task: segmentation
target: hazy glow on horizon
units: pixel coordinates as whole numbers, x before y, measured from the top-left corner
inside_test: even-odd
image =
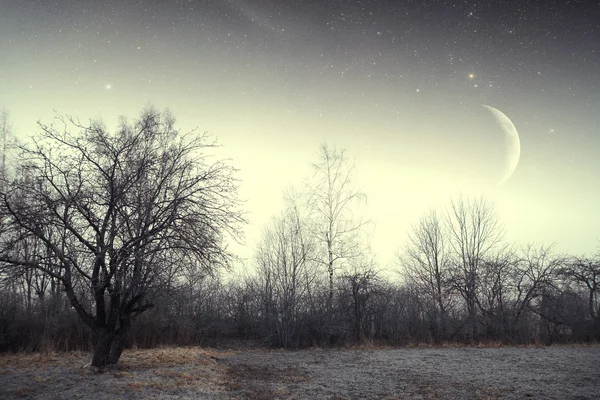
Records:
[[[56,4],[13,0],[0,3],[0,107],[7,107],[15,134],[22,138],[36,130],[35,121],[50,122],[55,111],[84,119],[101,117],[113,128],[119,115],[135,119],[146,104],[171,109],[183,130],[197,129],[215,134],[224,147],[216,153],[232,160],[243,182],[240,193],[247,201],[250,223],[246,228],[247,247],[234,247],[243,257],[251,258],[262,228],[279,210],[284,189],[291,185],[301,187],[324,139],[356,159],[356,182],[369,196],[363,214],[377,223],[371,244],[382,267],[391,262],[408,229],[429,207],[444,206],[458,193],[484,194],[495,202],[509,241],[546,243],[557,242],[557,251],[594,254],[599,246],[600,159],[598,51],[593,32],[597,32],[592,11],[582,4],[568,6],[550,1],[544,11],[520,1],[522,15],[510,7],[458,3],[452,10],[434,5],[356,2],[334,7],[321,2],[245,1],[174,2],[144,1],[138,6],[116,2],[67,1]],[[491,105],[509,116],[521,136],[521,157],[512,177],[497,188],[507,153],[501,127],[481,104]]]

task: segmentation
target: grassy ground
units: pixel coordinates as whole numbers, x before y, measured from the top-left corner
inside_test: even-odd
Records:
[[[600,346],[507,347],[495,346],[465,348],[453,346],[400,348],[361,346],[349,349],[315,349],[300,351],[266,350],[218,350],[193,347],[144,350],[126,350],[117,366],[101,373],[89,366],[90,354],[78,352],[66,353],[0,355],[0,398],[61,399],[132,399],[149,398],[174,399],[412,399],[596,399],[600,390]]]
[[[194,347],[189,348],[166,348],[147,350],[126,350],[115,368],[100,373],[89,365],[90,354],[79,352],[65,353],[0,355],[0,398],[27,398],[46,399],[79,398],[94,399],[168,397],[176,398],[196,395],[202,398],[218,398],[218,394],[227,391],[227,367],[217,362],[222,358],[228,356],[232,352],[220,352]]]

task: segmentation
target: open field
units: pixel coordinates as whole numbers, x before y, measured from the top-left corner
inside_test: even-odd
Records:
[[[37,355],[0,355],[0,398],[61,399],[129,399],[150,398],[173,399],[397,399],[598,399],[600,395],[600,347],[501,348],[401,348],[286,351],[280,350],[251,350],[229,351],[194,348],[173,348],[126,351],[116,368],[100,373],[86,366],[91,356],[84,353]]]

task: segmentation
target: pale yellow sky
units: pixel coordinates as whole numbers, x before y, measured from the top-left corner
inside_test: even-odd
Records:
[[[457,157],[451,152],[473,151],[483,143],[460,143],[461,132],[446,132],[449,137],[442,140],[426,133],[445,121],[423,122],[424,141],[417,140],[402,125],[395,129],[385,122],[381,124],[372,121],[369,131],[363,126],[336,116],[286,112],[285,107],[271,109],[264,113],[229,114],[217,106],[203,110],[168,105],[178,120],[178,125],[185,131],[197,126],[199,131],[207,131],[217,136],[223,147],[210,152],[221,158],[231,158],[241,180],[240,195],[246,202],[249,224],[245,227],[246,245],[232,244],[232,248],[251,263],[255,246],[264,226],[281,210],[284,190],[292,185],[302,189],[304,180],[312,175],[311,165],[316,159],[320,143],[325,139],[331,145],[346,149],[348,156],[356,159],[356,185],[363,188],[369,198],[361,213],[376,224],[370,243],[380,267],[393,268],[394,255],[410,228],[429,208],[442,208],[448,205],[451,198],[461,194],[484,195],[496,203],[498,214],[506,229],[506,240],[517,243],[535,242],[542,244],[557,242],[556,250],[577,254],[594,252],[600,243],[594,234],[598,217],[590,214],[596,200],[592,185],[588,194],[580,192],[575,199],[569,189],[557,190],[550,171],[545,173],[527,163],[528,148],[522,150],[523,156],[512,178],[502,186],[496,188],[497,176],[501,171],[485,165],[469,164],[478,161],[479,157]],[[74,115],[104,117],[110,128],[115,126],[118,114],[127,113],[128,118],[137,115],[144,105],[133,102],[127,107],[106,101],[102,108],[93,108],[68,97],[56,103],[56,110],[78,110]],[[28,108],[10,110],[14,130],[18,135],[36,129]],[[446,127],[468,129],[468,121],[447,120]],[[462,174],[465,170],[480,174],[475,181],[465,181]],[[503,154],[503,148],[492,149],[491,159]],[[473,119],[474,127],[486,120],[484,115]],[[43,121],[52,120],[52,111],[40,115]],[[159,108],[168,104],[155,103]]]
[[[369,11],[345,5],[306,7],[285,1],[266,8],[262,2],[209,2],[192,9],[150,1],[144,10],[133,4],[92,3],[70,8],[59,2],[32,3],[8,0],[0,3],[0,105],[7,108],[17,134],[22,137],[35,130],[35,120],[51,121],[53,110],[85,119],[103,117],[112,128],[121,114],[134,119],[147,103],[172,110],[183,131],[196,127],[216,135],[224,147],[217,152],[240,169],[240,195],[247,200],[250,224],[246,228],[248,245],[238,248],[241,256],[250,258],[261,230],[279,210],[284,189],[290,185],[302,185],[324,139],[357,160],[357,183],[370,197],[363,214],[378,224],[370,242],[382,267],[391,262],[409,227],[430,207],[446,205],[458,192],[484,194],[496,203],[509,240],[521,242],[557,243],[556,249],[576,254],[593,253],[599,248],[600,152],[597,44],[585,25],[563,24],[540,27],[541,20],[513,31],[486,18],[458,18],[449,23],[431,24],[419,3],[408,6],[416,13],[411,16],[369,4]],[[501,129],[482,103],[498,108],[513,121],[521,138],[521,156],[514,174],[502,187],[495,188],[507,156]],[[526,45],[521,36],[528,29],[533,41]],[[445,10],[439,10],[439,22],[445,22]]]

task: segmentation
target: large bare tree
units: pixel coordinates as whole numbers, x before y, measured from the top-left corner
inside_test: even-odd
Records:
[[[13,179],[0,194],[2,220],[4,224],[1,240],[0,261],[10,266],[35,269],[59,281],[75,311],[97,337],[91,365],[100,367],[117,362],[125,345],[127,333],[136,316],[153,306],[153,295],[166,286],[174,285],[192,274],[204,273],[228,264],[232,257],[224,243],[225,236],[239,237],[239,228],[243,218],[238,208],[237,185],[233,168],[220,161],[212,161],[202,152],[216,144],[205,134],[181,133],[175,128],[173,119],[167,111],[162,113],[149,108],[133,123],[122,120],[116,132],[110,133],[101,122],[93,121],[86,125],[70,118],[58,117],[56,126],[39,123],[40,132],[30,144],[21,145],[19,163],[24,172],[23,179]],[[44,249],[34,255],[23,256],[22,243],[34,239]]]

